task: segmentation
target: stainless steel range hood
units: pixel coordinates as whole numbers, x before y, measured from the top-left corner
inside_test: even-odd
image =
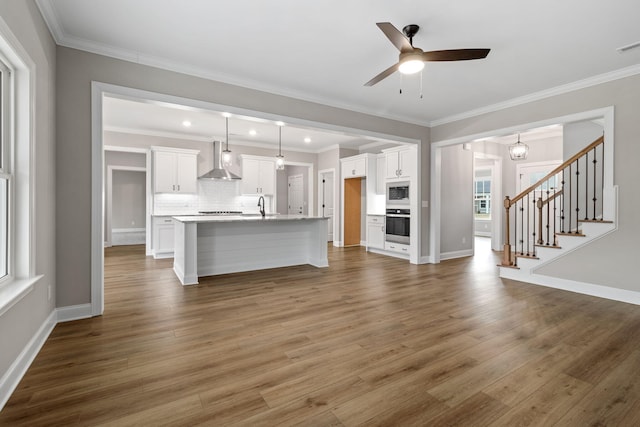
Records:
[[[204,174],[199,177],[199,179],[229,180],[238,179],[242,178],[230,172],[222,166],[222,142],[218,141],[213,141],[213,169]]]

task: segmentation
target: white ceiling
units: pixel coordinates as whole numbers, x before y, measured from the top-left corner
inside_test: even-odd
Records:
[[[639,41],[640,2],[636,0],[613,0],[606,2],[590,0],[542,0],[531,2],[496,0],[434,0],[430,1],[404,0],[326,0],[313,2],[296,0],[134,0],[37,0],[56,41],[62,45],[202,76],[221,81],[415,123],[431,125],[493,106],[556,91],[559,87],[587,79],[584,83],[640,72],[640,48],[619,53],[616,48]],[[403,94],[399,95],[400,79],[397,73],[371,88],[362,85],[398,60],[397,51],[374,23],[389,21],[399,29],[410,23],[421,25],[413,44],[425,50],[461,48],[492,48],[489,56],[482,60],[447,63],[427,63],[423,78],[423,99],[419,98],[419,76],[404,77]]]
[[[125,99],[107,96],[103,101],[103,130],[111,131],[204,141],[226,141],[224,112],[206,110],[178,105],[144,100]],[[375,152],[398,144],[397,141],[326,130],[285,123],[282,129],[282,149],[316,153],[338,146],[364,151]],[[279,129],[275,121],[234,114],[230,114],[228,128],[230,146],[234,144],[274,148],[279,144]],[[189,126],[183,125],[185,121],[189,122]]]

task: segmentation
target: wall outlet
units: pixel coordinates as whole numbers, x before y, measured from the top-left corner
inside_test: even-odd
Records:
[[[466,237],[462,237],[462,244],[465,244],[466,242]]]
[[[48,293],[48,301],[50,301],[52,296],[52,289],[51,285],[48,285],[48,289],[47,287]]]

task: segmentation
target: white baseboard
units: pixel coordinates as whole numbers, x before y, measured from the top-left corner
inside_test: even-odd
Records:
[[[88,318],[92,317],[91,304],[83,304],[71,306],[56,308],[57,317],[57,322],[64,322]]]
[[[137,233],[146,232],[146,228],[121,228],[117,229],[112,229],[112,233]]]
[[[16,388],[49,336],[56,324],[57,315],[56,310],[53,310],[36,333],[31,339],[0,380],[0,412]]]
[[[336,247],[343,247],[343,242],[338,240],[334,240],[333,242],[333,246]]]
[[[564,279],[536,274],[532,274],[527,279],[527,283],[531,283],[547,287],[564,290],[577,293],[628,303],[636,305],[640,305],[640,292],[631,291],[612,287]],[[506,268],[502,270],[514,270]],[[513,279],[518,281],[518,278]],[[500,275],[502,277],[509,277]]]
[[[443,253],[441,253],[440,258],[441,261],[451,259],[459,258],[464,257],[473,256],[473,249],[467,249],[465,250],[455,251]]]

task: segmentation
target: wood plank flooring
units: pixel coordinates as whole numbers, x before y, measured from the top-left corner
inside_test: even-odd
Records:
[[[498,253],[447,261],[437,265],[410,265],[406,261],[364,252],[363,248],[329,248],[329,269],[302,266],[204,278],[199,286],[182,287],[171,270],[172,260],[155,260],[144,256],[143,246],[107,248],[105,262],[105,313],[101,317],[58,324],[0,416],[0,425],[23,426],[231,425],[248,426],[302,425],[309,426],[408,425],[435,426],[540,426],[637,426],[640,418],[640,307],[497,278]]]

